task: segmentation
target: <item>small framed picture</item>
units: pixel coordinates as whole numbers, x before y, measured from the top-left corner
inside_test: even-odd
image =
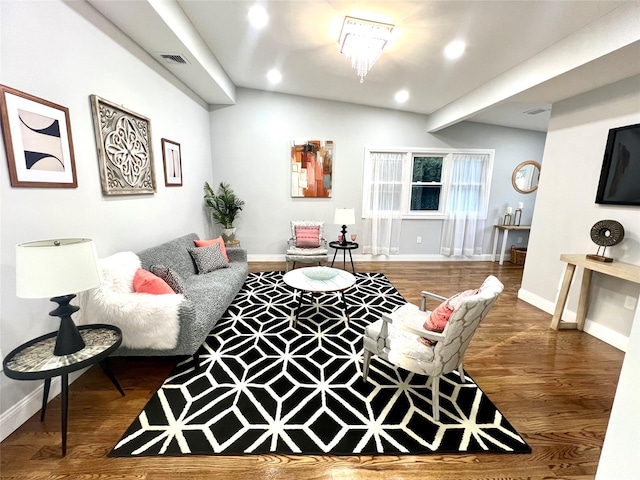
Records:
[[[164,164],[165,184],[167,186],[182,186],[182,179],[181,156],[180,144],[164,138],[162,138],[163,164]]]
[[[0,112],[11,186],[17,187],[77,188],[77,180],[68,108],[62,106],[6,86],[0,84]]]

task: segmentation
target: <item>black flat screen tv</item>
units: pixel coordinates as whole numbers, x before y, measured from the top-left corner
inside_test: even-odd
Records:
[[[640,124],[610,129],[609,131],[596,199],[596,204],[629,205],[640,206]]]

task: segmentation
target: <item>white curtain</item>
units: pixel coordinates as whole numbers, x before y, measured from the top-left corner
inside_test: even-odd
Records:
[[[371,152],[365,174],[363,202],[364,221],[363,253],[378,255],[399,254],[400,235],[402,212],[402,196],[404,159],[405,153],[391,153]]]
[[[445,218],[443,229],[440,253],[445,256],[469,256],[481,254],[487,211],[489,188],[489,155],[483,154],[453,154],[451,164],[451,171],[450,186],[445,208]]]

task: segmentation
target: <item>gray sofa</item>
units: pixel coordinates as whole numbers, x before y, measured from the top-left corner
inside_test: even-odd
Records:
[[[169,350],[119,348],[113,355],[128,356],[154,356],[193,355],[197,368],[199,364],[196,353],[209,333],[226,310],[245,282],[248,272],[247,255],[245,250],[238,248],[228,248],[229,266],[206,274],[197,274],[195,263],[187,249],[195,246],[193,241],[199,238],[194,232],[142,251],[137,254],[140,259],[142,268],[149,270],[152,265],[161,265],[171,268],[181,276],[185,289],[185,300],[179,304],[179,321],[180,325],[177,346]]]

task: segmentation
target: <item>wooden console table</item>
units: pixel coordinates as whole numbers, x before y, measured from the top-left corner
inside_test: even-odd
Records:
[[[590,287],[593,271],[640,284],[640,266],[616,261],[608,263],[588,259],[585,254],[561,254],[560,260],[567,263],[567,267],[559,294],[551,324],[551,328],[556,330],[561,329],[574,329],[583,330],[586,317],[589,300]],[[561,318],[566,302],[576,266],[581,266],[584,270],[580,291],[578,306],[576,316],[576,323],[562,321]]]
[[[530,230],[531,226],[529,225],[494,225],[494,238],[492,256],[492,262],[495,262],[496,255],[499,236],[500,230],[504,231],[503,232],[503,239],[501,248],[501,252],[499,260],[499,265],[503,265],[505,253],[509,231],[514,230]]]

